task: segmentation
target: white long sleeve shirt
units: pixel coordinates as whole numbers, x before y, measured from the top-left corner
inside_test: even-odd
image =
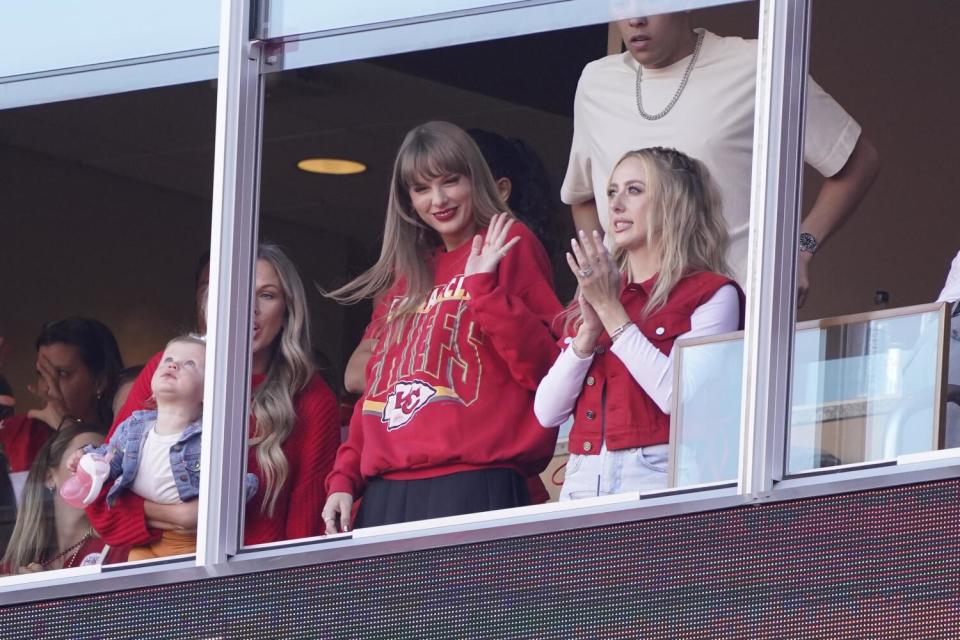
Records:
[[[657,349],[635,325],[627,328],[609,350],[623,362],[633,378],[666,415],[670,413],[673,378],[673,359]],[[538,387],[535,398],[534,411],[541,425],[545,427],[556,427],[562,424],[572,413],[593,359],[592,354],[586,358],[579,358],[570,346],[571,339]],[[737,330],[739,324],[740,304],[736,288],[729,284],[722,287],[707,301],[695,309],[691,317],[691,329],[676,339],[708,336]]]

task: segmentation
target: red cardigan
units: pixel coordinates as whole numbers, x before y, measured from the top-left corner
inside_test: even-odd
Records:
[[[244,530],[244,545],[251,545],[323,534],[323,523],[320,515],[326,496],[322,482],[332,467],[335,454],[340,441],[339,408],[335,396],[318,374],[314,374],[304,390],[293,399],[298,421],[282,447],[289,464],[288,477],[275,506],[273,518],[259,510],[265,493],[265,483],[253,446],[248,449],[248,471],[257,475],[261,482],[260,490],[246,506],[246,518]],[[88,517],[99,534],[111,545],[143,544],[157,537],[160,532],[147,527],[142,498],[129,491],[120,495],[112,508],[107,508],[104,500],[96,500],[87,510]],[[162,354],[156,354],[138,377],[124,406],[116,418],[114,428],[135,410],[143,408],[150,395],[150,380],[159,363]],[[263,381],[264,375],[255,375],[251,384],[254,389]]]
[[[553,455],[557,431],[541,428],[532,411],[534,392],[559,351],[548,325],[561,309],[553,291],[550,264],[538,239],[518,221],[509,234],[522,238],[499,265],[495,273],[463,275],[472,242],[450,252],[439,250],[432,256],[435,278],[434,289],[422,307],[408,317],[386,324],[380,320],[406,293],[402,282],[387,295],[375,315],[371,335],[378,340],[366,371],[367,388],[352,417],[348,440],[341,446],[333,472],[327,477],[327,490],[362,495],[367,477],[380,476],[392,479],[428,478],[468,470],[496,467],[513,468],[526,478],[541,472]]]

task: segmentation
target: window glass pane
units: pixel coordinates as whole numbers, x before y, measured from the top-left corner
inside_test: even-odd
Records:
[[[134,3],[117,0],[97,0],[90,2],[40,0],[26,3],[14,2],[6,3],[3,10],[5,31],[4,46],[9,55],[0,55],[0,77],[32,73],[182,52],[218,46],[219,2],[212,0],[176,0],[160,3]]]
[[[945,312],[927,307],[917,310],[875,312],[869,320],[857,314],[815,322],[818,326],[802,326],[796,331],[791,418],[788,447],[787,472],[794,473],[839,465],[895,459],[899,455],[935,450],[943,443],[941,386],[946,365],[944,355]],[[673,418],[676,486],[736,479],[740,408],[742,337],[736,335],[681,345],[677,406]]]
[[[0,164],[5,174],[3,248],[4,277],[0,332],[3,343],[2,376],[8,384],[0,393],[13,401],[0,431],[5,467],[0,481],[1,553],[9,552],[2,573],[125,561],[132,548],[137,558],[193,552],[196,498],[199,479],[199,419],[202,415],[204,343],[169,341],[179,335],[204,329],[197,309],[205,293],[204,254],[209,246],[215,106],[216,93],[208,82],[147,91],[0,111]],[[124,480],[113,486],[113,508],[87,484],[74,485],[67,461],[85,445],[103,445],[110,430],[113,459],[109,475]],[[172,530],[162,535],[161,545],[148,549],[153,528]],[[85,511],[61,495],[95,499]],[[149,410],[121,423],[131,412],[155,408],[165,411],[162,419]],[[11,517],[16,507],[18,529],[9,543]],[[96,464],[82,462],[79,469],[95,472]]]
[[[710,338],[705,342],[693,342],[676,347],[679,366],[675,374],[676,403],[672,416],[671,444],[674,457],[671,469],[671,486],[682,487],[704,483],[737,481],[740,439],[743,344],[742,334],[738,333],[726,338]]]
[[[881,317],[797,330],[788,471],[793,472],[852,463],[894,459],[899,455],[934,450],[940,439],[939,407],[943,367],[940,351],[943,347],[944,323],[942,312],[929,311],[895,316],[878,312]]]
[[[942,141],[954,139],[960,132],[949,98],[944,100],[931,80],[952,72],[944,41],[951,32],[951,17],[960,17],[960,7],[937,0],[925,0],[911,5],[909,23],[902,23],[895,9],[861,0],[813,0],[810,45],[810,72],[820,86],[808,85],[805,154],[811,165],[804,176],[802,232],[808,233],[819,243],[815,253],[799,252],[798,273],[809,289],[797,316],[800,322],[859,313],[889,310],[960,298],[960,287],[944,285],[960,245],[960,220],[947,205],[960,195],[952,167],[960,158],[957,148]],[[788,473],[830,464],[881,459],[900,452],[960,445],[960,411],[955,403],[928,393],[933,355],[913,356],[917,344],[928,339],[923,319],[911,316],[858,323],[852,326],[797,330],[795,402],[813,407],[836,406],[831,415],[799,414],[793,415],[785,466]],[[864,33],[862,19],[869,13],[873,33],[894,29],[913,45],[911,59],[928,61],[922,78],[909,71],[910,63]],[[933,442],[928,418],[939,412],[948,416],[944,443]],[[887,423],[907,411],[911,416],[901,437],[896,438]],[[844,125],[829,136],[816,135],[817,123],[832,122]],[[922,122],[926,125],[904,137],[904,122]],[[960,368],[950,368],[947,382],[960,383]],[[922,410],[903,406],[907,402],[931,403]],[[880,104],[874,98],[881,90],[888,97]],[[952,349],[941,355],[952,359],[958,350]],[[824,99],[824,90],[831,95],[836,105]],[[958,344],[952,339],[940,348]]]
[[[375,23],[417,18],[434,14],[460,11],[511,3],[515,0],[408,0],[402,3],[338,3],[322,5],[301,0],[272,0],[268,2],[269,20],[267,26],[267,36],[271,37],[343,28]]]
[[[756,43],[715,34],[756,32],[756,4],[700,13],[640,18],[623,26],[633,50],[605,55],[610,31],[602,25],[288,71],[268,75],[264,113],[260,245],[279,244],[304,280],[331,292],[360,276],[401,243],[405,251],[380,264],[382,277],[352,298],[346,289],[328,298],[307,286],[314,354],[321,363],[317,382],[289,393],[297,417],[282,449],[290,475],[265,493],[265,434],[255,432],[247,469],[259,477],[262,493],[247,505],[245,541],[250,544],[316,535],[326,527],[318,517],[330,490],[339,509],[362,497],[356,522],[363,527],[563,499],[668,488],[670,403],[676,339],[738,330],[749,210]],[[677,259],[719,272],[734,264],[729,275],[679,273],[645,315],[657,268],[636,279],[609,261],[611,313],[581,336],[594,360],[582,366],[568,344],[580,331],[560,314],[566,304],[577,314],[576,280],[595,257],[572,269],[564,256],[575,230],[568,203],[598,202],[592,221],[642,270],[643,205],[608,204],[607,182],[624,152],[653,146],[678,148],[647,151],[618,180],[624,198],[641,198],[646,162],[666,180],[690,174],[731,201],[724,219],[717,199],[698,199],[681,183],[684,204],[716,222],[710,229],[695,225],[712,254],[698,258],[674,248]],[[278,343],[266,329],[271,302],[264,300],[255,321],[254,353],[256,397],[291,355],[279,348],[293,332],[286,321]],[[494,214],[509,207],[518,220],[507,234],[519,240],[480,273],[469,259],[474,234],[488,234]],[[646,56],[643,33],[658,27],[669,31],[677,58],[670,71]],[[358,174],[310,173],[296,167],[312,157],[360,162]],[[650,66],[642,98],[648,115],[668,110],[667,117],[644,119],[637,108],[637,53]],[[691,69],[702,61],[724,65],[731,75],[717,83]],[[699,105],[719,102],[731,113],[722,128]],[[295,288],[286,283],[283,314],[297,306]],[[610,71],[580,79],[585,64],[602,59],[592,67]],[[264,508],[262,497],[278,495],[273,516]],[[497,497],[481,505],[464,498],[467,494]],[[689,82],[669,107],[689,68]],[[425,265],[421,290],[411,288]],[[392,175],[399,154],[401,169],[395,184]],[[407,134],[423,143],[403,145]],[[533,410],[543,393],[545,409]]]

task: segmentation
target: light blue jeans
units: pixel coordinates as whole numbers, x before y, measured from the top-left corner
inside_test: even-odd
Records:
[[[565,500],[595,496],[631,492],[663,490],[667,488],[669,445],[663,444],[612,451],[608,451],[604,443],[598,455],[589,455],[571,454],[567,463],[564,482],[560,494],[560,500]]]

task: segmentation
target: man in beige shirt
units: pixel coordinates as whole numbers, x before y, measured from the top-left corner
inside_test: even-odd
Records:
[[[746,269],[757,55],[757,41],[718,36],[700,29],[693,30],[688,12],[622,20],[618,24],[627,51],[590,62],[583,70],[575,98],[573,139],[568,169],[560,198],[572,207],[575,226],[588,231],[607,227],[605,184],[616,161],[628,150],[653,146],[673,147],[705,162],[720,189],[731,242],[728,259],[738,281],[744,283]],[[798,304],[802,305],[808,288],[808,266],[818,246],[845,221],[868,190],[879,168],[879,155],[857,124],[812,78],[808,84],[805,160],[827,178],[811,210],[802,223],[798,265]]]

